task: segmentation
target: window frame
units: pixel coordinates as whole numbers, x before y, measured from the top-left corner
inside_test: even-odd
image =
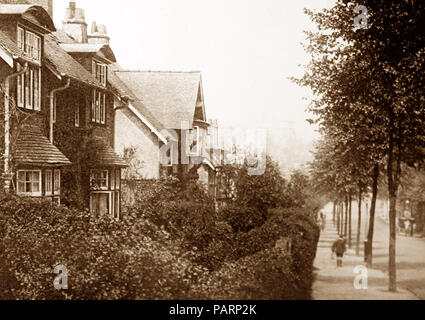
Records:
[[[17,187],[17,193],[18,195],[22,195],[34,197],[42,197],[42,170],[38,169],[34,169],[28,170],[22,169],[17,171],[16,177]],[[31,181],[27,182],[26,179],[28,173],[31,173],[31,178],[33,173],[38,173],[39,180],[38,183],[38,187],[39,191],[37,192],[32,192],[34,191],[28,192],[26,189],[27,183],[31,183],[31,189],[32,189],[35,182]],[[20,174],[23,174],[21,173],[25,174],[25,180],[24,182],[25,190],[23,191],[20,190],[21,181],[20,180]]]
[[[92,123],[103,125],[106,125],[107,122],[106,93],[102,91],[97,89],[93,89],[92,97],[91,120]]]
[[[200,127],[198,126],[194,126],[191,133],[191,138],[193,137],[193,131],[196,130],[196,140],[195,139],[191,139],[190,152],[190,156],[194,157],[198,157],[201,156],[200,141]],[[196,141],[196,148],[196,152],[193,152],[192,144]]]
[[[90,186],[93,191],[106,191],[110,190],[109,183],[109,174],[110,170],[106,169],[92,169],[90,173]],[[93,182],[94,181],[95,181],[97,185],[96,187]],[[104,182],[104,184],[98,183],[100,181]],[[97,175],[95,174],[99,174],[99,178],[95,176]]]
[[[53,194],[53,170],[51,169],[47,169],[49,170],[45,170],[44,177],[45,175],[45,195],[48,196],[52,196]],[[50,186],[50,189],[48,189],[48,186]],[[50,177],[48,177],[48,175],[49,173]]]
[[[18,107],[29,111],[41,112],[42,95],[41,74],[41,67],[32,65],[29,65],[27,71],[23,74],[17,77],[16,89],[17,99],[17,103]],[[24,67],[19,63],[17,63],[17,72],[21,71]]]
[[[61,170],[59,169],[54,169],[53,172],[53,194],[56,195],[60,195],[61,193]],[[55,188],[58,187],[58,189]]]

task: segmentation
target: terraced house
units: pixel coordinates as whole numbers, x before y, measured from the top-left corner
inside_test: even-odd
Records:
[[[56,30],[51,17],[51,1],[45,1],[45,7],[29,4],[19,4],[14,3],[0,4],[0,74],[2,85],[1,107],[4,118],[2,132],[4,136],[2,171],[5,188],[21,195],[51,198],[55,201],[83,208],[89,208],[95,215],[109,215],[119,219],[120,209],[121,170],[127,163],[113,151],[114,127],[114,95],[108,85],[107,76],[108,65],[116,61],[112,51],[107,44],[89,44],[85,31],[84,12],[71,3],[64,22],[64,29],[76,36],[80,30],[83,37],[81,43],[65,32]]]
[[[1,130],[2,178],[5,189],[25,196],[50,198],[56,202],[82,209],[89,208],[95,216],[109,216],[119,219],[122,205],[122,170],[128,166],[121,156],[129,148],[136,150],[135,155],[142,165],[138,169],[141,179],[157,179],[163,176],[187,174],[192,168],[198,173],[200,182],[215,196],[216,169],[219,165],[207,145],[212,135],[212,125],[207,120],[200,72],[128,71],[120,67],[111,48],[105,25],[93,23],[89,32],[83,9],[77,7],[75,2],[71,1],[64,15],[62,29],[57,30],[52,20],[52,0],[0,0],[0,66],[2,126]]]

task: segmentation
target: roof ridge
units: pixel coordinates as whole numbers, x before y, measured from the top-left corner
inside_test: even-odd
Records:
[[[117,72],[136,73],[169,73],[182,74],[186,74],[201,73],[201,71],[194,70],[190,71],[183,71],[169,70],[171,71],[163,70],[133,70],[129,69],[127,70],[117,70],[113,72]]]

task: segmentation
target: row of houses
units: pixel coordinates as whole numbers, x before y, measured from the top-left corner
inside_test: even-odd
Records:
[[[0,146],[2,179],[4,190],[26,196],[49,198],[53,201],[90,209],[95,216],[108,215],[118,219],[121,213],[123,182],[123,172],[128,166],[128,159],[122,158],[126,150],[133,150],[132,154],[142,165],[137,169],[138,179],[155,179],[172,174],[183,175],[194,169],[198,172],[200,182],[215,196],[217,170],[225,157],[219,145],[217,122],[207,120],[204,99],[201,72],[134,71],[122,69],[117,61],[104,25],[92,24],[89,33],[83,9],[77,7],[75,2],[70,2],[64,17],[62,29],[56,29],[52,19],[53,8],[51,0],[0,0],[0,80],[1,84],[0,107],[2,116],[1,133],[4,142]]]

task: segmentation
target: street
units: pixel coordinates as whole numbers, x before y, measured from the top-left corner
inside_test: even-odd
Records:
[[[315,263],[316,270],[316,281],[313,287],[313,298],[317,300],[333,299],[338,300],[396,300],[425,299],[425,239],[397,236],[397,275],[398,293],[388,293],[388,239],[389,225],[379,217],[376,217],[374,244],[374,259],[373,268],[368,270],[368,290],[356,290],[353,284],[355,277],[354,270],[356,266],[363,265],[363,256],[359,257],[355,256],[355,243],[357,228],[357,206],[354,202],[353,206],[352,231],[352,245],[344,257],[344,267],[337,270],[335,260],[331,260],[331,243],[337,239],[337,233],[332,222],[332,207],[328,205],[324,210],[327,216],[327,223],[326,228],[321,237]],[[366,228],[365,217],[363,215],[361,233],[361,255],[363,255],[363,244]]]

